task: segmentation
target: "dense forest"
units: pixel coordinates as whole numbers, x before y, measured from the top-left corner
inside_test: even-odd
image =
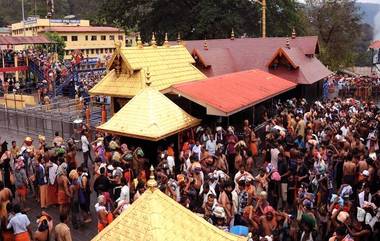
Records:
[[[170,39],[175,39],[179,31],[184,39],[222,38],[228,37],[233,27],[236,36],[260,37],[261,33],[261,6],[254,0],[149,0],[54,0],[55,9],[54,18],[59,18],[69,15],[74,15],[78,18],[89,19],[93,25],[109,25],[122,28],[129,32],[140,32],[144,41],[149,41],[152,32],[155,32],[159,42],[163,40],[164,32],[168,33]],[[306,0],[304,5],[295,0],[269,0],[267,8],[267,36],[289,36],[294,27],[298,35],[318,35],[321,47],[321,58],[324,63],[335,69],[341,66],[358,65],[369,65],[369,54],[366,49],[373,37],[370,17],[362,12],[363,4],[359,7],[355,0],[333,0],[329,1],[319,0]],[[21,7],[22,0],[0,0],[0,26],[22,20]],[[38,15],[45,18],[47,12],[46,0],[25,0],[25,16]]]

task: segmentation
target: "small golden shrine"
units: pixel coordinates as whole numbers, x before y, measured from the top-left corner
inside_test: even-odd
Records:
[[[97,127],[98,130],[119,135],[153,141],[157,141],[186,129],[196,126],[201,122],[201,120],[194,118],[183,110],[168,98],[157,90],[151,86],[150,77],[150,72],[145,70],[141,70],[140,73],[147,72],[146,76],[147,82],[145,87],[123,107],[109,120],[105,123]]]
[[[147,184],[148,188],[141,197],[137,200],[126,210],[91,241],[181,241],[246,241],[247,238],[234,235],[219,229],[206,221],[181,205],[166,195],[156,188],[157,183],[154,179],[154,175],[152,173],[150,179]],[[153,167],[150,172],[153,173]]]

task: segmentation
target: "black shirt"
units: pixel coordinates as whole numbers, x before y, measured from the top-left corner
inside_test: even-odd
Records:
[[[287,160],[282,160],[280,161],[279,159],[278,165],[278,169],[279,173],[281,176],[288,172],[288,164]],[[288,182],[288,178],[287,176],[285,177],[281,177],[281,183],[286,183]]]
[[[99,194],[103,192],[108,192],[110,188],[110,183],[107,177],[103,175],[100,175],[95,181],[94,186],[94,190]]]

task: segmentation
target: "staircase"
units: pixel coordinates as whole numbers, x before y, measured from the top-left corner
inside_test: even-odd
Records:
[[[74,98],[75,96],[75,83],[80,81],[79,80],[78,71],[76,70],[70,70],[64,80],[60,84],[56,86],[55,96],[61,95],[70,96],[68,97]]]
[[[39,82],[45,79],[44,74],[42,70],[40,68],[35,62],[30,59],[29,60],[29,65],[30,71],[34,74],[32,75],[36,76]]]

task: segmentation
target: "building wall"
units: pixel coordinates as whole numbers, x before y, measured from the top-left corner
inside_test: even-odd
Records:
[[[66,44],[65,53],[65,58],[67,59],[71,58],[71,52],[75,50],[81,50],[85,57],[89,57],[91,58],[99,56],[109,52],[113,53],[115,49],[115,43],[120,41],[123,48],[125,44],[126,37],[124,32],[109,32],[95,33],[91,32],[87,33],[79,32],[81,33],[75,32],[70,33],[66,32],[64,33],[57,33],[64,38]]]
[[[13,36],[37,36],[38,32],[42,31],[46,28],[50,27],[54,27],[83,26],[90,26],[90,24],[89,20],[77,20],[55,19],[51,19],[49,22],[49,19],[29,18],[23,23],[23,21],[22,21],[11,25],[12,33]],[[25,35],[24,32],[24,28],[25,30]]]
[[[59,32],[58,35],[62,36],[65,40],[66,45],[65,52],[65,59],[71,59],[71,52],[74,50],[81,50],[85,57],[94,58],[98,56],[101,56],[108,52],[114,53],[115,47],[115,43],[120,41],[123,48],[126,44],[130,45],[134,45],[134,37],[127,37],[124,32],[87,32],[89,33],[81,32]],[[22,21],[14,24],[12,24],[12,36],[35,36],[43,34],[45,30],[50,27],[71,27],[75,26],[86,27],[91,27],[89,20],[77,20],[55,19],[48,20],[50,19],[29,18],[23,23]],[[17,50],[23,49],[27,46],[17,46]]]

